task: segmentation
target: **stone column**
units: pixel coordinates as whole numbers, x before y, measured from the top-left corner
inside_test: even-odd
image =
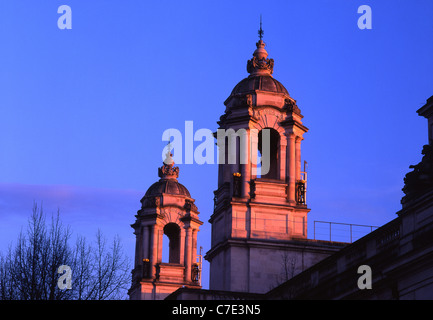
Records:
[[[191,262],[192,242],[192,231],[190,226],[188,226],[187,228],[186,226],[185,246],[185,259],[184,263],[185,269],[185,281],[190,282],[191,280]]]
[[[295,176],[296,174],[296,180],[300,180],[301,178],[300,171],[301,173],[301,144],[302,138],[300,137],[296,137],[296,145],[295,149],[296,155],[296,171]]]
[[[162,258],[163,240],[163,234],[164,234],[162,229],[160,226],[156,225],[156,229],[155,229],[157,233],[157,246],[158,250],[157,257],[157,263],[161,263],[162,262]]]
[[[196,263],[197,257],[197,229],[193,229],[192,232],[192,245],[191,260],[191,264]]]
[[[288,158],[288,181],[289,185],[288,200],[289,203],[295,205],[296,203],[295,194],[296,172],[296,154],[295,135],[292,133],[289,134],[288,148],[288,152],[289,154],[287,160]]]
[[[149,227],[146,225],[142,227],[142,234],[141,241],[142,255],[141,255],[140,259],[149,259]]]
[[[150,277],[154,278],[156,274],[157,252],[158,251],[157,244],[158,238],[156,225],[152,225],[151,227],[150,238],[151,242],[149,247],[151,251],[150,254],[151,273]]]
[[[138,227],[134,229],[134,233],[136,236],[135,256],[134,264],[134,268],[135,268],[139,265],[141,265],[141,244],[142,234],[140,231],[139,227]]]
[[[287,161],[286,156],[287,144],[284,140],[283,142],[280,136],[280,141],[279,152],[280,156],[279,161],[279,179],[284,182],[286,178],[286,163]]]
[[[250,176],[250,161],[251,163],[250,154],[250,149],[249,129],[246,134],[244,146],[240,142],[240,147],[244,147],[244,148],[241,152],[241,158],[240,156],[241,162],[240,166],[241,168],[241,174],[242,188],[241,186],[242,191],[241,195],[243,198],[248,197],[250,190],[249,184]]]
[[[258,130],[256,129],[251,129],[250,132],[250,144],[250,164],[251,168],[250,175],[250,179],[256,179],[257,177],[257,168],[258,146]]]
[[[182,265],[185,265],[185,251],[186,247],[185,246],[186,242],[185,241],[186,233],[184,228],[181,228],[180,233],[180,259],[179,263]]]

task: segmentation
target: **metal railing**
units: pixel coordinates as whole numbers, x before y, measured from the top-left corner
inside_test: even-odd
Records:
[[[369,233],[378,228],[378,226],[366,225],[344,223],[325,221],[314,221],[313,231],[315,240],[323,240],[332,241],[347,242],[351,243],[355,241]]]
[[[313,221],[313,232],[309,231],[308,234],[309,239],[328,241],[351,243],[380,227],[376,226],[326,221]],[[260,217],[260,214],[252,217],[247,215],[240,217],[232,217],[228,218],[231,222],[231,227],[234,229],[248,229],[253,232],[285,233],[297,230],[303,233],[307,228],[307,220],[294,220],[290,219],[286,216],[276,217],[274,218]],[[223,223],[229,223],[227,221]]]

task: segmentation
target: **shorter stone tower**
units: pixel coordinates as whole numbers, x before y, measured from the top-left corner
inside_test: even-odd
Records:
[[[131,300],[158,300],[163,299],[171,293],[181,287],[200,288],[201,266],[197,261],[197,233],[202,222],[198,218],[199,213],[193,199],[186,187],[178,182],[179,168],[174,166],[171,154],[167,154],[163,166],[158,169],[160,180],[152,185],[141,200],[142,208],[137,212],[135,223],[131,225],[136,236],[135,264],[132,273],[132,285],[128,293]],[[166,235],[169,242],[168,249],[168,261],[163,261],[163,235]]]

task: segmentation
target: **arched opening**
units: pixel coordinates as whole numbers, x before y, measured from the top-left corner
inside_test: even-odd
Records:
[[[279,151],[280,137],[279,132],[272,128],[264,128],[259,132],[258,141],[258,155],[260,158],[260,162],[258,162],[258,177],[269,179],[279,179]]]
[[[163,240],[162,261],[168,261],[168,263],[180,263],[180,228],[177,224],[173,223],[169,223],[164,226],[163,230],[164,234]]]
[[[261,178],[261,166],[262,168],[261,159],[262,156],[260,150],[258,150],[257,153],[257,157],[256,161],[257,165],[257,172],[256,176],[257,178]]]

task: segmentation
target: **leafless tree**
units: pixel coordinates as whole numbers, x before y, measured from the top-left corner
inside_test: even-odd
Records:
[[[21,300],[61,300],[70,299],[91,300],[114,299],[125,299],[127,286],[130,282],[129,262],[127,257],[123,254],[119,238],[115,237],[111,246],[107,246],[107,242],[99,229],[96,234],[96,243],[95,247],[87,243],[85,237],[77,237],[74,247],[69,245],[72,231],[61,223],[59,212],[51,218],[51,224],[47,227],[44,211],[35,204],[30,218],[26,233],[20,232],[15,247],[10,246],[6,254],[0,256],[0,299]],[[72,271],[72,289],[60,289],[58,283],[60,275],[57,268],[62,265],[69,265]]]
[[[295,255],[291,255],[286,251],[285,250],[281,256],[282,263],[282,282],[284,282],[290,279],[295,275],[295,271],[297,260],[296,256]]]
[[[281,269],[280,273],[275,275],[275,277],[269,286],[269,290],[270,290],[279,285],[287,281],[292,278],[295,274],[296,267],[297,263],[297,259],[296,255],[291,254],[290,255],[288,251],[285,251],[281,253]]]
[[[95,248],[86,245],[84,237],[77,242],[78,253],[73,264],[75,268],[79,273],[77,276],[77,299],[89,300],[121,299],[125,299],[127,287],[130,283],[130,268],[127,259],[122,253],[122,249],[119,237],[114,238],[111,246],[107,247],[107,241],[99,229],[96,234],[96,243]]]

